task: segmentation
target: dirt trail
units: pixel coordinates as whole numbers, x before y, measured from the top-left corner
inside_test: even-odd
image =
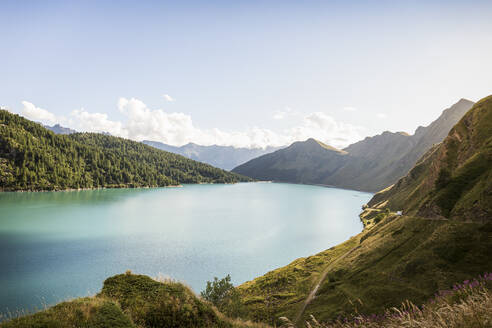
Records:
[[[295,324],[297,325],[301,319],[307,307],[315,297],[318,290],[321,284],[325,279],[328,273],[333,267],[336,264],[341,260],[347,256],[359,246],[356,246],[351,249],[339,257],[329,264],[327,266],[323,271],[318,281],[304,302],[304,303],[301,309],[298,313],[294,321]]]

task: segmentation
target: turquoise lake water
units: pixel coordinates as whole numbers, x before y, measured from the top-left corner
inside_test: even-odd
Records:
[[[187,185],[180,188],[132,189],[28,193],[0,193],[0,313],[15,312],[19,309],[38,309],[69,298],[92,295],[99,291],[105,278],[127,270],[152,276],[164,275],[185,282],[197,293],[204,288],[207,281],[230,273],[235,285],[250,280],[271,270],[289,263],[296,258],[311,255],[335,245],[360,232],[363,228],[358,217],[362,207],[370,198],[372,194],[347,190],[304,185],[265,183],[244,183],[232,185]]]

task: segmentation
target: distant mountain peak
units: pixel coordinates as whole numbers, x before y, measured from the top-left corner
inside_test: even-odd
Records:
[[[61,134],[66,135],[70,134],[77,133],[77,131],[69,128],[64,127],[57,123],[58,124],[56,124],[52,126],[44,125],[44,127],[50,130],[56,134]]]
[[[465,98],[461,98],[456,104],[474,104],[474,102]]]
[[[311,147],[311,149],[321,148],[327,150],[335,152],[342,154],[346,154],[347,152],[343,150],[341,150],[326,144],[318,140],[313,138],[310,138],[304,141],[298,141],[293,143],[289,148],[292,147],[296,148],[301,147]]]

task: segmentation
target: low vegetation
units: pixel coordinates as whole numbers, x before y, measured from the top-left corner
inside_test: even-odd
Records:
[[[460,284],[455,284],[452,289],[437,292],[433,299],[421,306],[417,306],[408,300],[399,307],[394,307],[386,310],[380,314],[365,315],[357,314],[351,317],[340,317],[330,322],[320,323],[313,315],[304,325],[309,328],[355,328],[359,327],[372,328],[398,328],[402,327],[413,328],[463,328],[478,327],[483,328],[492,327],[492,295],[491,288],[492,274],[488,273],[473,280],[467,280]],[[283,317],[281,328],[296,328],[295,324],[287,318]],[[355,302],[354,307],[359,303]]]
[[[225,278],[221,279],[215,277],[213,281],[208,281],[205,290],[201,292],[201,297],[212,304],[217,307],[220,312],[232,318],[237,318],[245,315],[245,309],[241,301],[240,295],[238,291],[231,282],[231,278],[229,274]]]
[[[229,172],[139,143],[126,139],[94,133],[76,133],[68,135],[57,135],[40,125],[5,110],[0,110],[0,191],[29,190],[57,190],[87,188],[141,187],[153,187],[175,185],[186,183],[231,183],[250,180],[251,179]]]

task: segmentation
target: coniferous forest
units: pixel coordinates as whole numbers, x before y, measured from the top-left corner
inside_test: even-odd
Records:
[[[159,150],[141,143],[117,137],[94,133],[77,133],[69,135],[57,135],[38,124],[4,110],[0,110],[0,190],[10,191],[19,190],[60,190],[86,188],[155,187],[177,185],[185,183],[233,183],[251,180],[238,174],[232,173],[174,154]]]

